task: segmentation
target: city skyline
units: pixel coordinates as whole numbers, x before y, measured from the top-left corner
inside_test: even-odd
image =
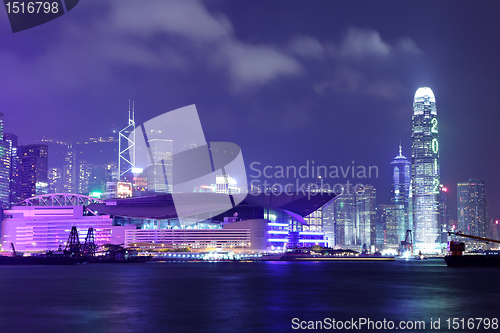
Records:
[[[95,332],[291,332],[298,329],[345,330],[485,331],[499,329],[498,304],[500,297],[495,267],[500,267],[500,20],[500,0],[339,1],[317,0],[206,0],[6,1],[0,13],[0,262],[0,292],[5,300],[0,308],[0,332],[60,331]]]
[[[500,30],[494,17],[499,11],[498,5],[488,2],[477,4],[471,10],[465,1],[452,8],[441,3],[411,4],[363,2],[366,10],[354,5],[318,2],[311,5],[293,1],[271,4],[260,2],[166,2],[140,8],[130,2],[95,4],[82,3],[64,17],[25,32],[2,36],[6,46],[0,53],[4,60],[1,66],[5,76],[1,109],[4,114],[4,133],[15,133],[25,146],[46,135],[60,140],[77,141],[90,137],[105,136],[126,126],[129,99],[135,100],[136,120],[138,124],[165,111],[192,104],[197,104],[208,140],[236,142],[245,152],[245,165],[257,160],[264,165],[302,165],[307,159],[323,165],[351,165],[352,160],[361,165],[378,165],[380,172],[378,179],[364,181],[377,188],[377,203],[390,203],[391,173],[386,166],[394,157],[401,139],[403,151],[410,152],[411,100],[416,89],[421,86],[429,86],[436,95],[440,123],[441,181],[449,190],[450,212],[455,215],[456,184],[472,178],[483,179],[490,202],[491,217],[500,215],[499,198],[500,178],[497,174],[499,140],[494,134],[499,122],[498,105],[498,46],[492,42]],[[369,10],[385,11],[390,7],[395,15],[373,18]],[[179,24],[169,13],[175,11],[178,18],[181,12],[190,24]],[[151,23],[138,30],[139,17],[152,16]],[[480,17],[492,29],[471,24]],[[422,14],[427,16],[428,24],[424,27],[417,23]],[[161,12],[164,20],[154,19],[153,11]],[[5,14],[0,29],[9,30]],[[250,19],[258,14],[260,24]],[[440,20],[446,14],[446,23]]]

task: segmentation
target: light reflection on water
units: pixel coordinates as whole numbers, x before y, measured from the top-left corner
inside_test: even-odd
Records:
[[[322,320],[327,317],[345,320],[362,317],[374,320],[422,320],[456,318],[497,317],[500,292],[496,281],[500,268],[447,268],[441,260],[427,260],[418,262],[294,262],[218,263],[176,263],[114,264],[71,266],[0,266],[0,332],[272,332],[291,331],[292,318],[298,317],[302,320]]]

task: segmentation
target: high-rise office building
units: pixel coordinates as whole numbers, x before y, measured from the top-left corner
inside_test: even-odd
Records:
[[[335,204],[334,205],[335,200],[333,200],[328,203],[322,208],[323,230],[328,241],[328,246],[331,247],[335,246]]]
[[[145,171],[148,184],[148,190],[156,192],[172,193],[173,184],[168,184],[168,181],[173,179],[173,141],[165,139],[150,139],[149,143],[151,154],[149,157],[149,166]]]
[[[71,146],[66,149],[64,160],[63,171],[63,193],[76,193],[77,189],[76,187],[77,181],[77,176],[76,155],[76,151]]]
[[[471,179],[467,182],[457,184],[457,207],[458,229],[464,233],[480,237],[486,237],[489,223],[487,201],[484,182],[476,179]]]
[[[413,105],[412,128],[412,180],[411,185],[412,189],[414,240],[414,248],[423,253],[439,253],[441,250],[440,227],[439,223],[440,179],[439,146],[438,125],[436,103],[435,97],[431,89],[427,87],[421,87],[415,93]]]
[[[408,230],[412,230],[413,226],[409,198],[410,200],[411,168],[411,164],[406,157],[402,155],[402,148],[400,144],[399,149],[399,155],[395,157],[391,163],[392,169],[393,181],[391,191],[391,200],[394,207],[390,210],[395,223],[394,230],[391,229],[391,236],[395,236],[393,240],[391,237],[391,242],[395,242],[396,244],[405,239],[406,231]]]
[[[390,248],[395,249],[399,247],[400,241],[405,239],[401,234],[403,230],[401,226],[403,220],[404,222],[404,212],[401,205],[383,205],[384,212],[383,213],[384,218],[385,230],[385,243],[389,249]]]
[[[386,227],[387,223],[386,206],[388,205],[382,204],[378,204],[375,210],[376,214],[376,222],[375,241],[376,248],[379,252],[387,242]]]
[[[370,185],[364,185],[364,190],[350,188],[345,190],[334,202],[335,226],[335,245],[339,246],[358,247],[366,246],[368,250],[371,246],[376,244],[376,214],[375,209],[376,191],[374,187]]]
[[[10,207],[20,201],[20,183],[19,185],[20,160],[18,148],[18,138],[16,134],[10,133],[4,133],[3,136],[3,140],[8,143],[9,147],[10,166],[9,179],[9,197]]]
[[[81,160],[79,163],[78,168],[78,177],[77,182],[78,184],[77,193],[87,195],[89,192],[89,187],[90,181],[92,174],[92,166],[89,162],[85,160]]]
[[[19,175],[20,193],[20,199],[23,200],[33,196],[47,194],[48,190],[48,145],[33,144],[19,147],[20,155]]]
[[[48,170],[49,191],[47,192],[52,193],[63,193],[62,188],[63,188],[62,183],[62,168],[52,167]]]
[[[10,150],[10,143],[4,140],[3,115],[3,113],[0,113],[0,208],[10,208],[10,171],[11,167]]]

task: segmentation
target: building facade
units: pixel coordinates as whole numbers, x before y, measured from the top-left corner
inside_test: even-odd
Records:
[[[62,179],[62,169],[60,168],[54,167],[50,167],[48,173],[49,189],[48,193],[63,193],[62,188],[63,188]]]
[[[402,153],[402,148],[400,144],[399,149],[399,155],[395,157],[391,163],[392,169],[392,175],[391,200],[394,209],[391,210],[391,215],[395,220],[395,229],[391,231],[391,243],[394,242],[398,245],[401,240],[404,240],[407,230],[413,230],[413,220],[411,215],[410,202],[411,170],[411,164],[408,160]]]
[[[16,134],[10,133],[5,133],[3,136],[4,141],[9,143],[9,148],[10,165],[9,180],[9,201],[11,206],[20,201],[20,183],[19,185],[20,160],[18,146],[18,138]]]
[[[18,176],[19,196],[21,200],[27,199],[33,196],[47,194],[48,190],[48,146],[41,144],[33,144],[19,147],[20,159]]]
[[[3,113],[0,113],[0,208],[8,208],[10,205],[10,185],[11,163],[11,142],[4,140],[4,136]]]
[[[56,250],[60,246],[64,248],[68,239],[72,226],[76,226],[79,234],[80,242],[84,242],[89,227],[95,228],[95,241],[97,245],[102,245],[110,242],[111,238],[111,229],[113,220],[109,215],[93,216],[86,216],[84,213],[84,206],[79,206],[15,206],[10,210],[4,211],[4,219],[2,225],[2,238],[1,244],[3,250],[10,249],[10,243],[15,244],[16,250],[33,252],[34,251]]]
[[[76,193],[77,187],[76,189],[77,180],[76,151],[72,147],[68,147],[65,154],[63,170],[63,193]]]
[[[328,247],[334,247],[335,245],[335,203],[334,205],[335,200],[333,200],[326,204],[322,209],[322,215],[323,231],[328,242]]]
[[[77,193],[81,194],[88,195],[89,191],[89,185],[92,174],[92,165],[86,160],[81,160],[78,164],[78,174],[77,185],[78,183],[77,189]]]
[[[353,188],[347,189],[334,201],[335,231],[335,246],[344,247],[360,248],[364,246],[369,248],[376,243],[376,214],[375,210],[376,198],[376,191],[374,187],[370,185],[364,185],[364,190],[356,190]]]
[[[414,243],[414,248],[423,253],[437,253],[441,252],[441,239],[439,219],[440,183],[439,142],[439,136],[436,103],[435,97],[431,89],[427,87],[421,87],[416,92],[413,104],[412,129],[412,180],[411,185],[412,189],[413,211]]]
[[[173,179],[173,141],[165,139],[151,139],[149,142],[151,155],[148,155],[149,166],[145,171],[148,184],[148,190],[160,193],[171,193],[173,188],[173,184],[169,184],[168,182]]]
[[[483,181],[476,179],[471,179],[467,182],[457,184],[457,207],[458,229],[464,233],[474,236],[483,237],[487,237],[489,220],[488,215],[487,199],[485,191],[485,186]]]

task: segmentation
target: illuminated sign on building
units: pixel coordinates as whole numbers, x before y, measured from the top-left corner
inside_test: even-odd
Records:
[[[118,182],[117,185],[117,197],[120,198],[125,198],[132,197],[132,185],[131,183],[123,182]]]

